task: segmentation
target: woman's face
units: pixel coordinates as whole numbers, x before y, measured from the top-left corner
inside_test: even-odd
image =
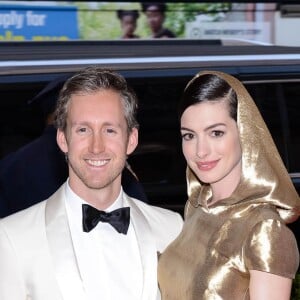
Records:
[[[124,35],[128,36],[133,35],[136,28],[136,19],[133,17],[129,15],[125,15],[122,19],[121,21],[121,25],[122,29]]]
[[[210,184],[215,187],[233,190],[240,181],[241,173],[241,161],[242,153],[240,143],[239,134],[236,121],[229,116],[229,109],[227,101],[222,100],[215,102],[207,101],[188,107],[184,112],[181,118],[181,129],[183,153],[188,165],[194,172],[200,181],[206,183]]]

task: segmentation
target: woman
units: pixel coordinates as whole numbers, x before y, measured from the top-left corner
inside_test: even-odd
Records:
[[[121,39],[136,39],[140,37],[134,33],[137,27],[137,19],[139,18],[139,14],[137,10],[117,10],[117,16],[120,21],[121,28],[122,30],[122,34]]]
[[[168,299],[188,300],[193,299],[261,299],[284,300],[290,297],[291,285],[299,264],[299,255],[295,238],[285,224],[296,220],[299,215],[299,197],[292,184],[269,132],[255,104],[242,84],[231,76],[220,72],[206,71],[198,74],[192,79],[185,89],[179,109],[183,152],[188,164],[187,171],[188,192],[189,196],[185,211],[185,224],[182,232],[160,257],[159,264],[159,283],[163,300]]]

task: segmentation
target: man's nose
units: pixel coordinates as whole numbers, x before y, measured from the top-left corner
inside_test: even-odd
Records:
[[[104,151],[105,147],[104,143],[104,139],[102,135],[102,134],[97,133],[99,134],[93,134],[91,138],[90,149],[91,152],[94,153],[99,153]]]

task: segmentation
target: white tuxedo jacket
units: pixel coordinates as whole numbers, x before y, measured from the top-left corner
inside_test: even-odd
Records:
[[[59,190],[48,199],[29,208],[0,220],[0,300],[87,300],[84,290],[78,265],[73,247],[65,206],[65,183]],[[124,206],[129,206],[131,210],[131,222],[137,235],[143,269],[143,287],[142,300],[154,300],[159,298],[157,279],[157,252],[162,252],[170,242],[176,238],[182,227],[182,219],[179,214],[160,208],[151,206],[125,195]]]

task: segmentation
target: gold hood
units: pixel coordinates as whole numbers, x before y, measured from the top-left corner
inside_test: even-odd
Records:
[[[242,172],[241,181],[231,196],[222,200],[222,205],[228,206],[229,205],[248,202],[252,204],[271,204],[275,206],[281,217],[287,224],[294,221],[300,216],[300,200],[287,171],[283,163],[269,131],[260,113],[253,100],[241,82],[230,75],[221,72],[213,71],[204,71],[199,73],[192,79],[188,85],[196,78],[208,74],[213,74],[218,76],[225,80],[235,90],[238,99],[237,116],[237,120],[242,150]],[[202,206],[207,207],[207,202],[211,194],[210,187],[206,185],[202,185],[189,167],[187,167],[187,186],[189,199],[186,206],[186,214],[191,204],[193,207]]]

